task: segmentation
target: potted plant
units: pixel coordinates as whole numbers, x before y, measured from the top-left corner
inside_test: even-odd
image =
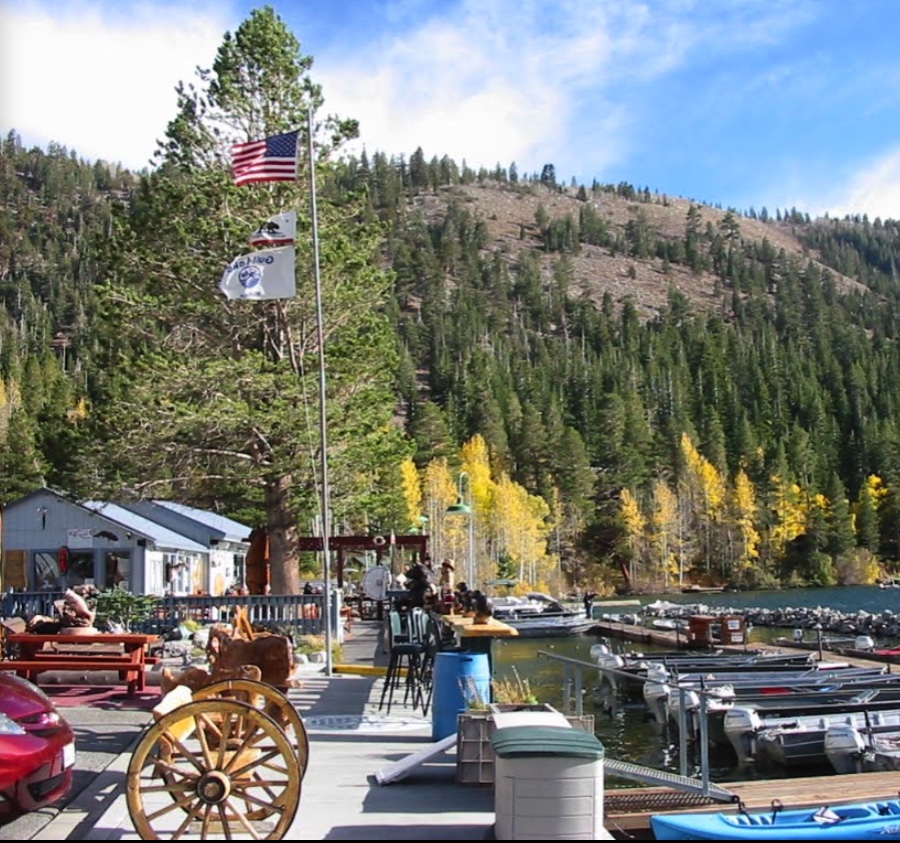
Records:
[[[458,716],[457,744],[457,782],[461,784],[484,785],[492,784],[494,780],[494,756],[490,741],[490,737],[496,728],[493,718],[496,713],[518,711],[554,711],[551,706],[539,703],[531,689],[527,679],[522,679],[514,668],[514,677],[491,680],[491,700],[485,700],[470,677],[466,677],[463,695],[467,703],[467,709]]]
[[[556,712],[555,707],[545,703],[540,703],[530,687],[529,681],[522,678],[513,667],[513,678],[492,679],[491,685],[493,701],[483,700],[470,677],[464,692],[468,708],[458,716],[456,781],[461,784],[481,785],[494,784],[494,755],[490,739],[497,727],[494,719],[495,715],[516,712]],[[565,715],[570,725],[594,734],[594,715],[576,716]]]

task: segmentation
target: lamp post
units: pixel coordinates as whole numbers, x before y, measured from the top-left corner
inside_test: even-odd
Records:
[[[467,517],[468,523],[466,578],[467,584],[470,589],[474,589],[475,570],[474,561],[474,514],[473,507],[465,502],[463,491],[464,479],[467,483],[470,502],[472,498],[471,481],[468,472],[461,471],[458,480],[458,495],[456,503],[448,507],[447,515],[462,515]]]

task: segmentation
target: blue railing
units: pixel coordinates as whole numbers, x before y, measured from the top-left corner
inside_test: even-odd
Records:
[[[324,595],[290,595],[208,596],[191,595],[187,596],[167,596],[158,599],[153,616],[147,620],[133,625],[133,631],[161,634],[174,630],[187,621],[208,625],[220,622],[230,622],[238,608],[246,608],[250,623],[270,628],[288,628],[295,634],[324,635]],[[53,602],[63,599],[63,592],[6,592],[0,599],[0,618],[18,617],[28,620],[38,614],[52,618],[58,616]],[[341,593],[335,590],[332,594],[332,610],[333,626],[341,639]]]

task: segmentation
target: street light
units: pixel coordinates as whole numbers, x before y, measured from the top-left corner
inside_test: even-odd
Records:
[[[471,481],[468,472],[461,471],[458,480],[458,495],[456,503],[448,507],[446,515],[461,515],[467,517],[468,521],[467,556],[466,572],[467,584],[470,589],[474,588],[475,571],[474,560],[474,514],[472,506],[466,503],[463,492],[463,480],[467,481],[470,502],[472,498]]]
[[[428,524],[429,520],[428,516],[422,515],[417,520],[418,523],[408,528],[409,533],[412,535],[427,535],[428,531]]]

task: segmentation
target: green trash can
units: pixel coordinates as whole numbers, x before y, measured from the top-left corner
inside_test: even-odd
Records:
[[[613,839],[603,826],[604,773],[603,769],[604,747],[595,735],[580,730],[558,726],[514,726],[499,729],[491,736],[491,743],[495,758],[495,835],[497,840]]]

